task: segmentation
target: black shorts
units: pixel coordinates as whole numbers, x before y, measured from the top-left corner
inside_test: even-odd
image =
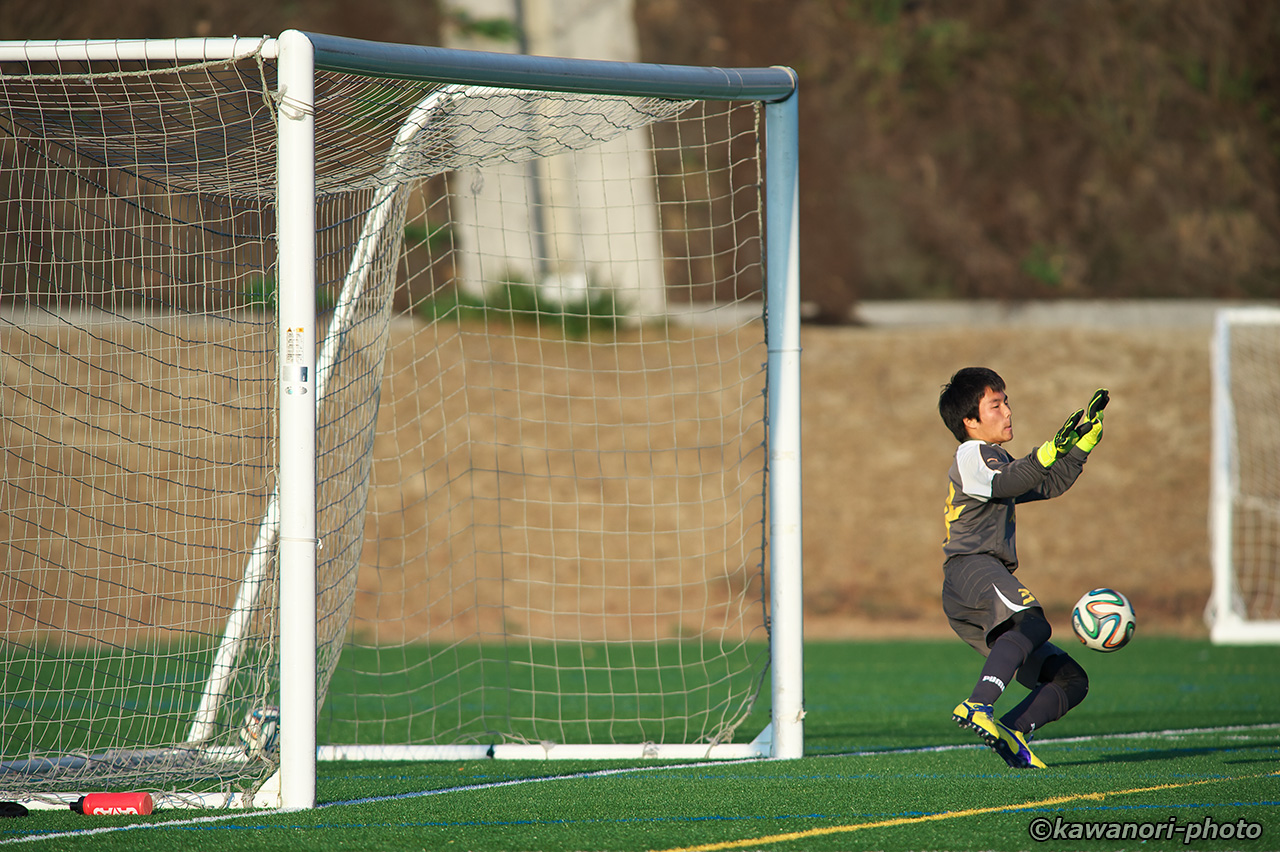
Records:
[[[954,632],[984,656],[988,655],[994,631],[1020,611],[1030,608],[1042,608],[1038,600],[1001,561],[986,553],[953,557],[945,563],[942,596],[943,609]],[[1027,686],[1035,686],[1044,661],[1049,657],[1066,652],[1047,641],[1034,651],[1018,672],[1018,681]]]

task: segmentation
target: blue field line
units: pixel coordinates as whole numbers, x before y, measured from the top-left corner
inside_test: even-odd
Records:
[[[579,820],[575,819],[458,821],[426,820],[390,822],[342,822],[309,824],[302,826],[295,824],[207,826],[176,826],[177,831],[244,831],[347,830],[481,827],[486,828],[505,828],[519,826],[587,826],[680,823],[685,824],[714,822],[733,823],[767,822],[780,823],[795,820],[827,823],[855,819],[873,820],[922,817],[936,814],[936,812],[916,811],[832,814],[812,813],[731,816],[719,814],[700,816],[684,816]],[[1274,807],[1279,803],[1271,801],[1241,801],[1234,802],[1169,805],[1058,806],[1051,808],[1014,808],[1018,813],[1095,814],[1148,811],[1157,811],[1165,816],[1183,812],[1199,812],[1209,808],[1236,808]]]
[[[478,791],[529,784],[588,779],[630,774],[740,765],[767,761],[762,759],[711,760],[687,763],[621,767],[585,771],[559,775],[518,778],[380,796],[359,798],[318,804],[319,809],[422,798],[446,794]],[[290,813],[284,809],[264,809],[251,811],[240,811],[173,821],[141,823],[26,836],[0,840],[0,845],[37,841],[84,837],[131,830],[188,828],[238,820],[249,820]],[[1104,740],[1151,739],[1204,735],[1218,735],[1235,732],[1246,733],[1280,729],[1280,723],[1262,723],[1250,725],[1172,729],[1159,731],[1098,734],[1037,740],[1037,745],[1095,742]],[[811,756],[817,758],[844,757],[864,757],[937,753],[948,751],[987,748],[981,744],[947,744],[935,746],[875,749]]]
[[[293,824],[267,825],[218,825],[238,818],[279,815],[286,812],[275,810],[265,810],[248,813],[243,812],[172,822],[106,827],[70,832],[42,834],[2,841],[6,843],[61,839],[148,828],[166,828],[185,831],[207,831],[211,830],[240,831],[297,830],[300,826]],[[896,813],[826,814],[786,814],[767,817],[710,815],[702,817],[676,817],[614,820],[609,824],[718,821],[725,822],[746,822],[757,820],[777,822],[795,819],[826,821],[857,819],[886,819],[924,817],[936,814],[924,811],[905,811]],[[1152,810],[1167,814],[1182,811],[1201,811],[1215,807],[1274,807],[1280,805],[1280,800],[1190,803],[1177,805],[1091,805],[1072,807],[1057,805],[1051,808],[1014,808],[1021,813],[1113,813]],[[302,827],[307,830],[441,828],[468,826],[505,827],[520,825],[566,825],[601,824],[603,820],[555,820],[543,821],[521,820],[517,821],[455,822],[432,821],[311,824]]]

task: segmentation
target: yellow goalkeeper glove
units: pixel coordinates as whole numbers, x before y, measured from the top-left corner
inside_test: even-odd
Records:
[[[1041,465],[1047,469],[1059,458],[1066,454],[1079,441],[1078,424],[1085,413],[1085,409],[1080,409],[1072,413],[1064,422],[1062,426],[1053,439],[1042,444],[1036,451],[1036,456]]]
[[[1076,444],[1083,452],[1088,453],[1094,448],[1101,439],[1103,434],[1103,410],[1109,402],[1109,394],[1107,389],[1098,389],[1090,400],[1084,412],[1084,421],[1076,428],[1079,436]]]

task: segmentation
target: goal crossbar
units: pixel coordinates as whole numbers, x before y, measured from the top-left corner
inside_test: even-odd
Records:
[[[771,102],[790,99],[797,89],[795,72],[788,68],[728,68],[653,64],[606,60],[550,57],[371,42],[352,38],[310,33],[305,34],[314,47],[316,67],[378,76],[429,79],[438,82],[537,90],[682,99],[755,100]]]

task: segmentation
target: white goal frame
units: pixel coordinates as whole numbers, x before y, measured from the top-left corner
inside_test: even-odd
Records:
[[[1280,338],[1280,308],[1256,306],[1222,309],[1216,313],[1211,348],[1212,392],[1212,426],[1210,504],[1210,526],[1212,573],[1212,591],[1206,614],[1212,641],[1218,644],[1280,644],[1280,619],[1263,620],[1249,617],[1247,603],[1242,597],[1237,571],[1237,552],[1235,532],[1236,512],[1241,499],[1241,463],[1238,441],[1237,402],[1233,394],[1233,371],[1232,350],[1233,330],[1243,326],[1270,326]]]
[[[280,445],[278,487],[262,525],[258,548],[277,547],[280,570],[280,772],[244,805],[311,808],[316,802],[317,614],[317,405],[325,353],[340,341],[317,340],[315,74],[322,70],[458,85],[661,98],[757,101],[765,105],[764,247],[766,366],[768,632],[771,723],[750,745],[559,746],[554,755],[541,745],[474,746],[434,753],[329,747],[320,758],[468,758],[476,748],[490,756],[587,758],[800,757],[803,753],[803,655],[798,218],[798,111],[795,74],[786,68],[725,69],[521,56],[375,43],[289,30],[274,39],[191,39],[0,43],[0,60],[113,60],[214,61],[256,55],[278,61],[277,155],[279,386]],[[191,741],[195,743],[218,695],[207,696],[192,726]],[[227,657],[234,657],[237,628],[234,611],[223,641]]]

